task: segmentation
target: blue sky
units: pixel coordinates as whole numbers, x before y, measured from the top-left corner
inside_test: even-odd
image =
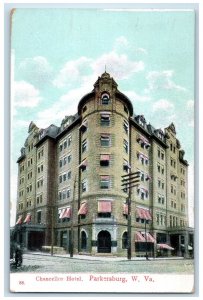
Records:
[[[59,125],[64,116],[76,113],[78,102],[83,95],[93,89],[93,84],[104,71],[105,67],[118,84],[118,88],[130,98],[133,104],[135,114],[144,114],[147,121],[157,128],[164,128],[174,121],[176,127],[177,135],[185,152],[185,157],[190,163],[189,173],[190,183],[189,195],[191,204],[193,200],[193,172],[194,150],[194,17],[193,11],[152,11],[88,9],[27,9],[16,9],[12,15],[11,47],[12,51],[12,154],[11,170],[12,174],[12,202],[16,202],[16,186],[17,166],[16,161],[27,136],[27,132],[30,121],[34,121],[38,127],[47,127],[52,123]]]

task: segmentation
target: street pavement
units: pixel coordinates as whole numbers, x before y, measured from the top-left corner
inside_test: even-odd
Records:
[[[131,273],[152,273],[156,274],[165,273],[188,274],[194,274],[194,259],[186,259],[178,257],[149,259],[134,257],[130,260],[124,257],[106,257],[98,256],[78,255],[74,255],[72,259],[69,255],[54,255],[52,256],[49,254],[33,252],[28,252],[23,255],[23,265],[16,269],[11,267],[11,272],[97,272],[101,273],[102,272],[106,273],[110,272]]]

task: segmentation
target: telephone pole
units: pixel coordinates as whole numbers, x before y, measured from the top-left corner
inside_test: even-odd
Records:
[[[140,171],[139,171],[131,173],[130,171],[128,174],[121,176],[122,178],[122,184],[121,184],[123,192],[124,191],[128,191],[128,196],[126,200],[126,204],[127,204],[128,208],[127,221],[128,219],[127,226],[127,235],[128,239],[127,248],[127,256],[128,260],[131,260],[132,255],[131,242],[131,204],[132,188],[138,186],[140,181]]]

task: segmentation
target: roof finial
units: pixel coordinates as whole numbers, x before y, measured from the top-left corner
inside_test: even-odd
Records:
[[[106,72],[106,63],[105,65],[105,74]]]

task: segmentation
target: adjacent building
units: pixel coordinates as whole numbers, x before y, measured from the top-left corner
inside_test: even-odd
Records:
[[[122,186],[122,176],[139,171],[140,177],[140,183],[131,189],[131,247],[133,256],[143,256],[146,252],[152,256],[171,253],[177,255],[188,255],[193,246],[192,229],[188,227],[188,164],[184,157],[184,152],[176,135],[176,130],[173,123],[163,130],[154,128],[151,124],[147,123],[144,116],[134,114],[132,104],[128,97],[119,91],[116,82],[106,71],[94,84],[94,89],[80,100],[77,113],[73,116],[66,116],[59,127],[52,124],[47,129],[40,129],[31,121],[27,138],[17,161],[18,165],[18,188],[16,226],[18,234],[18,239],[27,249],[40,249],[44,246],[56,246],[64,248],[68,254],[73,241],[74,253],[96,254],[101,253],[117,255],[126,255],[128,244],[128,199],[129,190]]]

